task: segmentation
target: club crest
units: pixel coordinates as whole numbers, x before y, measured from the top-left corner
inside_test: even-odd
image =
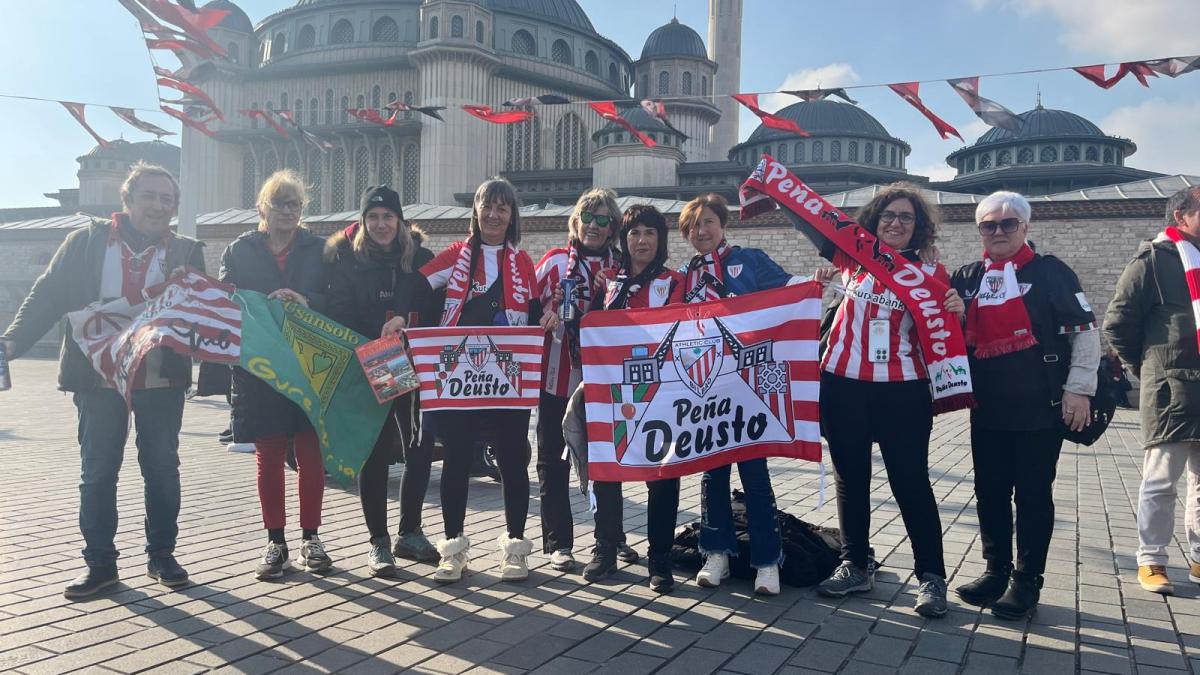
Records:
[[[1003,289],[1004,281],[1003,277],[996,275],[986,277],[986,281],[990,293],[997,294]]]
[[[731,278],[738,278],[743,270],[743,264],[734,264],[727,267],[727,271]]]
[[[487,345],[468,345],[467,350],[468,362],[477,371],[481,369],[487,364],[490,353]]]
[[[704,396],[715,381],[720,371],[724,355],[724,350],[721,336],[672,342],[673,361],[683,383],[698,396]]]

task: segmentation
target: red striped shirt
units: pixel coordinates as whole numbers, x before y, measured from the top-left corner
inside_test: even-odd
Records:
[[[564,397],[571,395],[570,386],[571,370],[580,366],[572,362],[570,336],[561,323],[552,334],[547,335],[543,356],[543,388],[547,393]],[[568,248],[555,248],[547,252],[538,264],[536,270],[537,290],[545,312],[557,311],[551,304],[554,291],[567,273],[569,254]],[[604,256],[580,257],[579,262],[587,266],[587,278],[592,281],[600,270],[616,273],[615,261]]]

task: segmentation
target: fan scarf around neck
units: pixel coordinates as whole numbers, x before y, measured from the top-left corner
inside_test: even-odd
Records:
[[[723,298],[724,278],[722,258],[728,255],[731,247],[723,239],[716,249],[709,253],[695,256],[688,265],[685,286],[688,290],[684,302],[694,303]]]
[[[1022,296],[1022,291],[1016,277],[1016,273],[1035,258],[1035,252],[1026,243],[1013,257],[999,261],[993,261],[984,255],[985,270],[975,299],[968,308],[965,334],[967,346],[974,348],[974,357],[983,359],[991,358],[1028,349],[1038,344]]]
[[[1173,226],[1168,226],[1161,236],[1174,243],[1180,255],[1185,271],[1185,277],[1191,301],[1193,314],[1197,329],[1197,339],[1200,343],[1200,250],[1177,228]]]
[[[481,281],[485,274],[483,261],[477,261],[474,266],[474,278],[470,278],[474,252],[477,248],[472,238],[465,241],[452,244],[451,248],[458,247],[458,253],[446,287],[446,297],[440,326],[456,326],[466,302],[479,294],[475,290],[476,282]],[[526,325],[528,315],[530,294],[525,281],[526,276],[532,277],[531,271],[522,272],[519,262],[519,248],[507,241],[501,253],[502,258],[500,275],[503,285],[503,305],[509,325]],[[485,252],[479,246],[481,255]]]

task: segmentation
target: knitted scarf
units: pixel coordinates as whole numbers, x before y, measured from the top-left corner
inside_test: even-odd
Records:
[[[723,269],[721,261],[724,256],[728,255],[730,248],[726,241],[722,240],[718,247],[708,254],[695,256],[688,265],[685,283],[686,293],[684,301],[688,303],[701,302],[718,299],[724,296],[724,288]]]
[[[471,274],[473,253],[476,248],[472,239],[453,244],[442,254],[422,268],[422,273],[429,277],[435,262],[444,267],[453,264],[446,286],[446,295],[441,326],[456,326],[465,303],[477,295],[482,295],[486,290],[478,291],[476,287],[482,287],[486,280],[485,266],[481,260],[475,264],[473,279]],[[503,305],[509,325],[523,325],[527,322],[530,293],[525,282],[525,275],[530,274],[530,270],[523,271],[518,263],[519,249],[510,242],[505,245],[500,275],[503,285]]]
[[[1161,236],[1173,242],[1177,248],[1183,264],[1192,305],[1193,314],[1197,328],[1197,338],[1200,343],[1200,251],[1175,226],[1168,226]]]
[[[1035,258],[1035,254],[1027,243],[1013,256],[1005,260],[993,261],[985,256],[984,261],[986,269],[974,302],[968,307],[965,335],[967,345],[973,347],[975,358],[986,359],[1027,349],[1037,344],[1016,276],[1017,272]]]

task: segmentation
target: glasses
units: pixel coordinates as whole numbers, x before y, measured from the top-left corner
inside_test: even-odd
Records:
[[[301,210],[304,205],[303,201],[297,200],[289,200],[285,201],[274,201],[270,202],[270,207],[275,210],[282,211],[289,211],[293,212]]]
[[[890,223],[897,219],[904,225],[910,225],[914,223],[916,218],[914,213],[907,212],[898,213],[891,211],[883,211],[879,217],[880,222],[885,224]]]
[[[983,235],[992,235],[996,234],[998,230],[1006,234],[1014,233],[1018,228],[1022,221],[1018,218],[1013,217],[996,221],[986,220],[978,223],[978,230]]]
[[[585,224],[590,224],[594,221],[598,227],[608,227],[612,219],[607,215],[594,214],[584,210],[580,215],[581,222]]]

